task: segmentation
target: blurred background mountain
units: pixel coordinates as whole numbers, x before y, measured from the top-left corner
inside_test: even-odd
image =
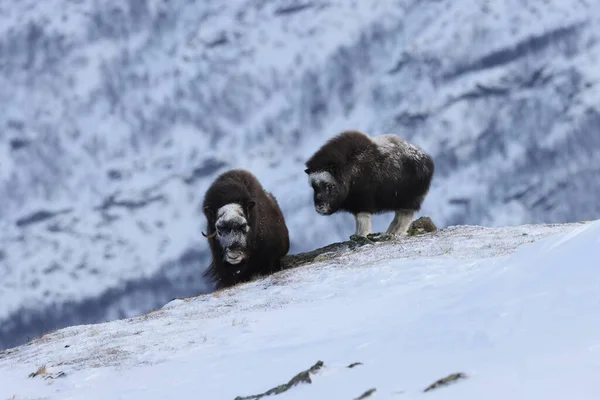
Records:
[[[264,0],[245,1],[173,0],[25,0],[0,4],[0,348],[14,346],[54,328],[132,316],[160,306],[171,299],[211,291],[201,275],[210,254],[201,232],[205,222],[199,208],[206,188],[219,173],[234,167],[250,168],[280,202],[291,233],[292,253],[347,239],[355,227],[349,215],[322,217],[314,212],[303,163],[325,140],[344,129],[358,129],[372,135],[392,132],[423,147],[436,161],[436,175],[421,214],[431,216],[439,227],[458,224],[499,225],[563,222],[598,218],[600,207],[600,115],[598,109],[600,97],[600,17],[595,3],[583,1],[460,0],[302,1]],[[374,229],[384,229],[391,215],[375,217]]]

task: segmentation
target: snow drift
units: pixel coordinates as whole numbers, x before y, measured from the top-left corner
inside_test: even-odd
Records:
[[[311,383],[301,381],[274,399],[353,399],[370,390],[373,398],[418,398],[505,399],[509,398],[594,399],[600,395],[597,380],[600,345],[600,269],[600,220],[578,224],[558,225],[534,225],[502,228],[454,227],[421,236],[367,246],[338,254],[326,262],[318,262],[219,292],[175,300],[160,309],[138,317],[92,325],[70,327],[46,335],[28,344],[0,353],[0,398],[93,399],[230,399],[262,393],[283,383],[322,360],[323,365],[308,375]],[[431,383],[456,372],[467,377],[424,393]]]

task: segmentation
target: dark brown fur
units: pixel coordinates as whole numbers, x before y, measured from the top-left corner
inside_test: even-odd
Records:
[[[402,156],[400,163],[395,163],[385,158],[376,144],[366,135],[357,131],[345,131],[329,140],[318,150],[314,153],[306,163],[306,173],[328,171],[334,176],[336,182],[328,194],[326,188],[315,187],[314,197],[315,204],[326,199],[331,205],[331,214],[341,211],[353,213],[369,213],[374,214],[398,210],[406,210],[419,211],[425,197],[428,192],[434,171],[434,164],[432,158],[424,152],[420,152],[421,158],[415,158],[408,152]]]
[[[252,279],[254,276],[268,274],[280,269],[281,258],[288,253],[290,245],[289,234],[283,214],[274,196],[263,188],[259,181],[251,172],[241,169],[232,169],[218,176],[206,192],[203,204],[203,211],[207,221],[206,228],[206,233],[212,254],[212,262],[204,274],[216,284],[217,289],[227,287]],[[236,203],[242,206],[250,229],[247,247],[251,256],[245,261],[235,266],[225,264],[222,260],[222,252],[216,237],[211,237],[215,232],[215,216],[218,208],[231,203]],[[234,272],[238,270],[242,271],[238,275]]]

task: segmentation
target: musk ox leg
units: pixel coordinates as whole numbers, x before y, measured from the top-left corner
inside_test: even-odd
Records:
[[[414,211],[410,210],[396,210],[394,218],[390,224],[386,232],[393,235],[406,235],[407,232],[414,215]]]
[[[354,215],[356,226],[355,235],[365,237],[371,232],[371,214],[367,213],[359,213]]]

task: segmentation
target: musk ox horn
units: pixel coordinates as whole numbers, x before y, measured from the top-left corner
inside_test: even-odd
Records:
[[[212,232],[214,233],[208,235],[203,232],[201,232],[204,237],[210,239],[210,238],[214,238],[215,237],[217,233],[216,232]]]

